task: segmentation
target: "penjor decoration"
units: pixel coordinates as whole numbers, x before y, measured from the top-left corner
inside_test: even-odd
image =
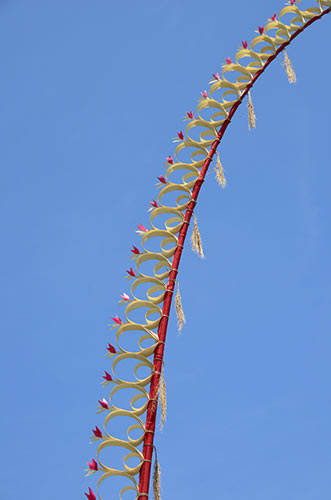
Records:
[[[138,500],[148,500],[149,496],[158,402],[161,402],[161,427],[165,420],[166,403],[164,373],[164,355],[169,316],[183,250],[192,217],[194,215],[192,241],[194,249],[202,258],[203,254],[200,236],[194,212],[201,187],[224,134],[238,108],[246,97],[251,105],[249,123],[251,127],[255,127],[255,115],[250,97],[250,92],[256,81],[280,54],[284,52],[284,64],[290,82],[295,82],[295,74],[286,52],[288,45],[311,25],[331,12],[331,0],[311,0],[310,8],[299,10],[300,1],[290,0],[278,14],[273,14],[265,26],[258,26],[256,35],[250,42],[242,41],[240,48],[233,57],[226,57],[222,70],[214,73],[209,89],[200,92],[201,96],[195,111],[186,112],[186,128],[177,132],[175,149],[165,160],[163,174],[156,172],[158,195],[151,195],[149,222],[146,226],[137,220],[139,242],[131,251],[134,264],[127,269],[126,273],[130,289],[120,295],[120,303],[125,309],[121,315],[114,314],[110,342],[106,348],[106,366],[102,368],[104,389],[100,395],[97,410],[104,418],[103,427],[100,422],[92,431],[91,442],[97,446],[93,459],[89,458],[87,472],[89,477],[99,476],[94,488],[88,486],[85,495],[89,500],[109,500],[102,497],[101,486],[106,479],[110,481],[113,476],[120,476],[127,484],[110,498],[120,499],[124,493],[131,492]],[[104,449],[119,446],[126,454],[122,464],[105,463]],[[126,437],[117,435],[113,427],[113,418],[130,419]],[[128,389],[135,394],[124,408],[115,405],[115,395],[121,391],[123,396]],[[154,499],[160,500],[160,470],[156,457],[154,479]],[[135,367],[131,376],[120,376],[120,367],[127,362],[134,363]],[[216,171],[219,183],[224,187],[225,181],[222,167],[218,161]],[[138,308],[144,310],[144,320],[140,322],[135,321],[135,312]],[[151,263],[153,271],[148,276],[141,271],[144,263]],[[190,136],[195,127],[203,128],[199,140]],[[175,206],[167,204],[167,195],[177,193]],[[182,152],[187,147],[191,152],[190,161],[182,159]],[[127,348],[126,338],[136,339],[136,345]],[[176,296],[177,309],[182,311],[180,297]],[[238,76],[235,82],[228,76],[232,71]],[[135,465],[128,465],[128,459],[135,459]],[[159,242],[159,249],[155,251],[155,241]],[[179,182],[178,172],[183,172]],[[181,311],[181,323],[185,317]],[[139,375],[142,368],[144,375]]]

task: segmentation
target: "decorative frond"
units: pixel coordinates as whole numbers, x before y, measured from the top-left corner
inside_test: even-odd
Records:
[[[180,292],[179,285],[177,282],[177,292],[175,298],[175,306],[177,318],[178,326],[178,328],[179,334],[182,330],[183,326],[186,322],[186,319],[183,311],[181,297]]]
[[[166,420],[167,408],[167,403],[166,386],[164,372],[164,365],[163,363],[162,371],[160,379],[159,389],[160,393],[159,397],[161,405],[161,430],[163,429],[165,420]]]
[[[160,496],[161,486],[161,471],[159,463],[157,457],[156,448],[155,451],[155,458],[153,474],[153,492],[154,500],[161,500],[161,494]]]
[[[250,131],[252,128],[256,128],[256,117],[254,109],[253,100],[252,102],[251,92],[249,92],[248,109],[248,127]]]
[[[201,238],[197,222],[197,219],[195,214],[193,214],[194,218],[194,223],[192,235],[191,239],[192,243],[192,250],[197,252],[200,257],[204,259],[204,255],[203,251]]]
[[[284,51],[284,58],[283,65],[285,69],[288,79],[289,83],[292,84],[296,83],[296,75],[291,61],[289,57],[286,48]]]
[[[157,407],[158,399],[159,401],[160,389],[160,385],[161,379],[160,377],[157,388],[156,389],[155,395],[152,406],[152,413],[155,413]]]
[[[215,169],[216,174],[216,178],[219,184],[222,188],[225,188],[226,184],[226,179],[225,179],[223,167],[221,163],[220,158],[218,151],[216,152],[217,156],[217,161]]]

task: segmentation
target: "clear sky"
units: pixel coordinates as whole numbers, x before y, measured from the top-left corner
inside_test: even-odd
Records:
[[[88,443],[92,427],[102,422],[96,415],[97,399],[107,395],[100,386],[100,377],[109,366],[104,356],[106,343],[115,338],[108,326],[111,315],[120,314],[119,294],[127,289],[125,278],[131,244],[137,244],[136,224],[148,224],[147,203],[156,196],[156,176],[162,174],[164,157],[173,152],[172,138],[184,125],[185,112],[195,108],[201,91],[207,88],[212,72],[219,71],[225,57],[233,57],[241,41],[254,37],[254,30],[284,5],[280,0],[239,0],[232,2],[185,0],[122,1],[104,0],[0,0],[1,104],[0,123],[1,199],[1,328],[2,334],[1,389],[1,475],[0,500],[80,500],[90,483],[82,472],[96,449]],[[220,190],[211,170],[203,187],[197,210],[206,258],[203,262],[186,246],[179,277],[187,324],[181,336],[177,334],[175,318],[171,318],[165,364],[168,393],[168,418],[164,430],[155,436],[162,470],[162,499],[311,500],[328,498],[330,491],[331,440],[330,425],[330,303],[331,299],[330,106],[328,95],[331,75],[330,16],[310,28],[288,51],[297,74],[297,85],[289,85],[280,60],[275,61],[253,90],[258,129],[248,133],[246,106],[241,106],[222,143],[221,156],[229,186]],[[116,489],[105,500],[117,499]]]

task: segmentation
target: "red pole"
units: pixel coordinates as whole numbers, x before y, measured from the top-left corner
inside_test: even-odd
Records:
[[[172,267],[169,276],[164,299],[162,313],[158,329],[159,343],[155,350],[153,372],[151,382],[145,429],[145,434],[143,450],[144,461],[140,470],[139,491],[139,499],[148,500],[152,458],[153,450],[157,405],[154,401],[162,369],[167,328],[173,294],[181,256],[191,217],[201,188],[210,164],[221,140],[231,120],[242,101],[256,81],[276,57],[303,31],[314,22],[320,19],[325,15],[331,12],[331,7],[323,11],[324,12],[319,15],[312,18],[292,35],[288,41],[281,45],[273,55],[268,58],[262,69],[255,74],[238,101],[232,107],[227,118],[220,129],[215,140],[212,145],[193,188],[191,200],[186,210],[183,223],[178,238],[178,244],[173,258]]]

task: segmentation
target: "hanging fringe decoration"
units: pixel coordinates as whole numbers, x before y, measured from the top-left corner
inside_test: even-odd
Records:
[[[159,379],[159,382],[155,393],[155,397],[153,401],[152,408],[152,413],[155,413],[157,407],[158,399],[159,401],[160,387],[160,383],[161,379]]]
[[[220,158],[218,151],[216,152],[217,156],[217,161],[215,169],[216,175],[217,180],[219,184],[222,188],[225,188],[226,184],[226,179],[225,179],[223,167],[221,163]]]
[[[252,101],[251,92],[249,92],[248,111],[248,127],[250,131],[252,128],[256,128],[256,117],[254,109],[254,106]]]
[[[155,452],[155,458],[153,474],[153,492],[154,500],[161,500],[160,492],[161,488],[160,479],[161,481],[161,471],[157,456],[156,448],[154,446]]]
[[[183,326],[186,322],[186,319],[183,310],[182,305],[180,292],[179,288],[179,284],[177,282],[177,292],[175,298],[175,306],[177,318],[178,326],[178,328],[179,334],[182,330]]]
[[[287,73],[289,83],[292,84],[296,83],[296,75],[292,65],[292,63],[289,57],[288,56],[286,49],[284,51],[284,57],[283,66],[285,67],[286,75]]]
[[[203,252],[201,238],[198,227],[197,223],[197,219],[195,215],[194,213],[194,223],[192,235],[191,241],[192,239],[192,250],[197,252],[200,257],[204,259],[204,254]]]
[[[225,179],[223,167],[221,163],[220,158],[218,151],[216,152],[217,156],[217,161],[215,169],[216,175],[217,180],[219,184],[222,188],[225,188],[226,184],[226,179]]]
[[[165,381],[164,372],[164,365],[163,363],[162,371],[160,379],[159,388],[159,395],[161,406],[161,430],[163,429],[164,423],[166,419],[167,407],[166,385]]]
[[[163,363],[162,371],[157,388],[155,395],[155,396],[152,407],[152,412],[154,413],[156,411],[157,403],[160,399],[161,409],[161,430],[163,430],[165,419],[166,421],[167,404],[166,387],[164,373],[164,365]]]

